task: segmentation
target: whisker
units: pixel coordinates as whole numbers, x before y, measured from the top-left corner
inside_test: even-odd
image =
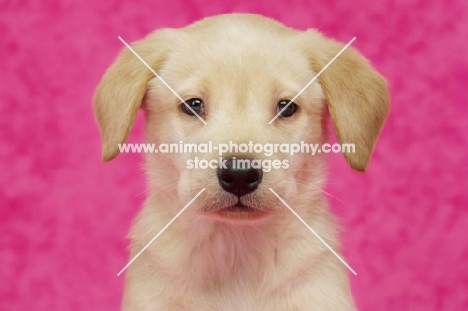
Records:
[[[156,194],[160,192],[169,187],[173,187],[173,186],[178,184],[178,178],[175,178],[168,181],[167,181],[161,185],[158,184],[147,188],[133,197],[132,200],[143,194],[147,193],[151,190],[158,188],[160,188],[159,191],[155,192]],[[164,187],[159,187],[162,186]]]
[[[320,187],[314,186],[314,185],[310,183],[300,182],[302,181],[297,181],[297,183],[306,187],[311,187],[318,190],[331,197],[332,197],[337,200],[345,206],[347,205],[344,202],[344,201],[337,197],[324,190]]]

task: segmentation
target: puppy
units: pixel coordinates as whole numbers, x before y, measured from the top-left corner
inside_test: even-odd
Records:
[[[126,47],[105,74],[96,91],[94,109],[102,136],[104,162],[113,159],[119,152],[119,145],[126,141],[139,109],[144,109],[146,142],[151,144],[174,143],[256,143],[289,143],[301,141],[323,145],[327,137],[327,115],[331,118],[338,142],[355,144],[355,152],[343,154],[350,167],[361,172],[365,170],[389,108],[389,97],[386,82],[357,51],[349,47],[308,87],[284,111],[285,105],[344,47],[313,30],[296,31],[270,19],[255,15],[233,14],[207,18],[182,29],[162,29],[133,44],[133,48],[181,98],[176,96]],[[330,250],[309,231],[269,189],[273,189],[334,250],[339,249],[335,224],[321,191],[324,181],[324,155],[277,153],[272,157],[289,164],[266,173],[263,168],[235,168],[233,158],[265,160],[272,158],[262,153],[232,151],[222,156],[227,165],[212,169],[188,169],[187,162],[195,157],[206,160],[218,159],[218,153],[149,153],[145,156],[149,195],[131,230],[131,259],[202,189],[206,190],[127,268],[123,310],[140,311],[158,310],[289,311],[299,310],[346,311],[355,310],[345,267]],[[280,111],[279,118],[268,123]]]

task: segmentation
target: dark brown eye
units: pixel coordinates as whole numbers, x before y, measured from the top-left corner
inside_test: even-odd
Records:
[[[290,100],[281,100],[278,104],[277,109],[277,113],[279,113],[281,112],[280,116],[283,117],[291,117],[297,110],[297,105],[293,102],[288,101]]]
[[[183,112],[189,115],[195,116],[195,113],[199,115],[205,114],[204,113],[204,104],[202,100],[198,98],[192,98],[185,101],[186,102],[181,104],[181,108]]]

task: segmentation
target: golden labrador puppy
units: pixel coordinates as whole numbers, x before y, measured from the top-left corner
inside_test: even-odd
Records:
[[[102,136],[104,162],[113,159],[119,152],[119,145],[126,141],[140,106],[146,114],[146,142],[153,144],[186,142],[193,143],[279,143],[304,142],[320,144],[326,142],[326,120],[330,114],[338,142],[355,144],[355,152],[343,154],[350,166],[359,171],[365,170],[388,111],[389,97],[386,82],[356,50],[348,48],[308,87],[285,109],[288,103],[344,46],[313,30],[296,31],[270,19],[254,15],[233,14],[207,18],[182,29],[162,29],[133,44],[133,48],[168,84],[163,83],[126,47],[104,76],[95,93],[94,108]],[[355,309],[349,286],[346,268],[331,251],[306,228],[268,188],[273,189],[333,249],[339,248],[335,225],[321,190],[324,182],[324,155],[277,153],[273,157],[288,165],[267,172],[261,168],[235,168],[233,158],[264,160],[272,158],[262,153],[241,153],[232,151],[222,155],[226,165],[213,169],[189,169],[187,164],[196,155],[183,153],[146,153],[146,167],[150,192],[148,198],[131,231],[131,256],[135,256],[201,189],[207,188],[130,266],[127,271],[123,310],[271,311],[318,310],[350,311]],[[217,152],[196,154],[199,159],[214,160],[220,158]],[[168,85],[181,97],[175,97]],[[280,117],[269,124],[278,112]]]

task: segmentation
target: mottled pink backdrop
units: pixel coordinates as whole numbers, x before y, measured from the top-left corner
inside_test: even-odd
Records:
[[[135,1],[24,1],[2,0],[0,6],[0,311],[118,310],[123,289],[123,278],[115,275],[127,262],[127,234],[131,220],[146,196],[140,156],[127,154],[106,165],[100,162],[100,137],[92,115],[91,100],[95,86],[122,46],[117,36],[133,42],[158,27],[181,27],[204,16],[230,12],[252,12],[267,15],[299,29],[318,28],[330,36],[346,42],[356,35],[355,46],[362,51],[388,80],[392,94],[392,111],[366,175],[351,171],[340,156],[330,156],[330,182],[327,190],[340,199],[329,198],[346,230],[342,236],[345,256],[358,275],[351,277],[353,291],[361,310],[468,311],[468,183],[466,178],[468,153],[468,2],[464,0],[332,1],[256,1],[242,0],[215,3],[207,0]],[[141,141],[141,117],[130,140]]]

